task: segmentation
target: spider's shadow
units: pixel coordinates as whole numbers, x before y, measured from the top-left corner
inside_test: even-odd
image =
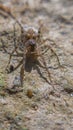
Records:
[[[31,60],[33,59],[30,59],[26,58],[25,63],[25,71],[30,73],[32,70],[37,70],[37,71],[41,78],[45,80],[46,82],[50,84],[50,82],[48,80],[43,74],[40,69],[41,65],[40,67],[40,62],[38,60],[34,61]]]

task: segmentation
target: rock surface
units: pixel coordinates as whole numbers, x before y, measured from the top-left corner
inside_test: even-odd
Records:
[[[60,69],[57,62],[56,57],[53,56],[50,51],[46,53],[45,54],[44,56],[52,77],[52,81],[55,83],[54,87],[46,82],[40,75],[41,74],[38,73],[40,69],[42,75],[48,79],[47,72],[41,68],[40,67],[39,70],[33,70],[30,74],[28,73],[25,74],[24,82],[23,91],[17,92],[13,94],[5,90],[9,88],[11,89],[13,83],[14,77],[18,76],[19,74],[19,70],[20,68],[14,72],[10,74],[6,74],[5,69],[8,62],[9,56],[5,54],[1,47],[2,47],[1,42],[0,43],[0,130],[73,130],[73,0],[36,0],[38,1],[32,0],[0,0],[0,3],[2,3],[7,6],[11,8],[12,12],[16,17],[23,25],[26,24],[33,26],[37,28],[42,24],[43,26],[42,30],[43,34],[43,37],[48,37],[56,42],[56,46],[51,42],[50,41],[46,44],[51,44],[54,49],[58,55],[60,62],[65,68]],[[3,33],[3,31],[13,31],[13,25],[15,21],[13,20],[8,16],[2,13],[0,13],[0,33]],[[30,95],[33,98],[29,98],[27,94],[28,90],[32,90],[30,91],[34,93]],[[4,38],[4,41],[6,41],[6,35]],[[12,41],[10,41],[9,45],[11,45]],[[15,63],[15,59],[11,62]],[[58,67],[57,70],[53,68]],[[18,87],[19,90],[23,88]],[[7,42],[6,42],[6,46],[7,46]],[[14,83],[18,83],[17,81]]]

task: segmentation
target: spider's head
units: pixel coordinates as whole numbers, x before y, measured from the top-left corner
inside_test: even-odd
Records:
[[[34,28],[36,27],[25,25],[23,29],[24,31],[24,35],[27,40],[32,39],[36,40],[38,36],[38,29]]]

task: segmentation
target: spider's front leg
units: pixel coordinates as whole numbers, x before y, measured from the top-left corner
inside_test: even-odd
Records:
[[[62,65],[61,64],[58,56],[54,49],[53,49],[51,45],[47,45],[48,49],[50,49],[52,53],[56,56],[58,63],[59,67],[62,69],[66,68]],[[49,41],[53,43],[53,45],[57,46],[54,40],[50,39],[51,38],[47,38],[43,40],[43,44],[44,43],[47,41]]]
[[[52,53],[56,56],[58,63],[59,67],[63,67],[62,66],[60,63],[59,58],[57,54],[54,49],[53,49],[51,45],[47,44],[45,44],[46,41],[50,41],[53,42],[54,46],[55,45],[57,44],[52,40],[48,38],[47,38],[43,40],[42,41],[41,43],[43,44],[38,48],[45,47],[46,45],[47,49],[46,49],[40,54],[42,55],[50,49]]]
[[[50,49],[52,53],[56,56],[58,63],[59,67],[62,67],[62,64],[61,66],[59,58],[57,54],[50,45],[48,45],[48,49]]]

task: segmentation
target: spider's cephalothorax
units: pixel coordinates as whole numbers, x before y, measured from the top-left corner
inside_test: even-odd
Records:
[[[38,36],[38,34],[39,34],[37,29],[31,26],[26,25],[22,28],[21,33],[21,42],[22,40],[23,44],[26,44],[24,43],[30,39],[31,39],[37,40]]]
[[[28,40],[25,44],[26,48],[28,53],[31,54],[33,52],[35,52],[37,46],[36,45],[36,41],[32,39]]]

